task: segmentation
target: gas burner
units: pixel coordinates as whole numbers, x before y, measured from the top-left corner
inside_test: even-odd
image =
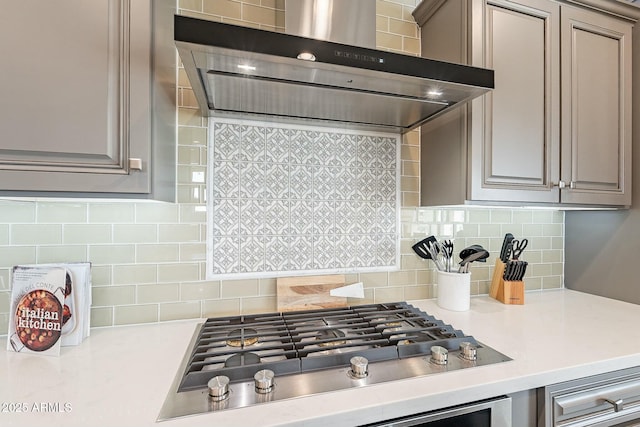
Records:
[[[332,347],[346,344],[347,340],[343,339],[346,335],[344,332],[338,329],[327,329],[318,331],[315,336],[315,340],[320,341],[317,346],[324,347]]]
[[[259,341],[256,329],[245,328],[243,329],[235,329],[231,331],[228,335],[230,338],[226,340],[226,344],[231,347],[238,348],[242,348],[254,345]],[[248,337],[247,335],[253,335]]]
[[[401,329],[404,323],[399,319],[391,317],[380,317],[378,318],[371,319],[371,323],[374,325],[376,329],[381,330],[387,332],[393,331],[397,331]]]
[[[454,338],[458,335],[450,331],[448,331],[444,329],[440,329],[437,333],[437,337],[447,339]]]
[[[392,317],[379,317],[369,320],[377,326],[384,328],[389,327],[397,327],[401,325],[402,323],[399,319]]]
[[[241,353],[235,354],[230,357],[226,360],[224,364],[225,368],[243,366],[257,364],[261,363],[261,358],[257,354],[249,352],[250,353]]]

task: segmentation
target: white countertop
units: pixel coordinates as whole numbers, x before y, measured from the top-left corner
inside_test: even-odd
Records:
[[[295,399],[165,421],[157,425],[170,427],[205,425],[227,426],[284,425],[324,426],[349,426],[392,418],[542,386],[573,379],[640,365],[640,306],[568,290],[526,293],[525,306],[509,306],[487,297],[472,298],[470,311],[453,312],[438,308],[435,300],[412,301],[414,305],[514,359],[510,362]],[[6,337],[0,338],[0,423],[3,427],[32,425],[97,426],[129,425],[136,426],[156,426],[156,419],[197,324],[200,320],[98,329],[79,347],[62,347],[60,358],[6,352]]]

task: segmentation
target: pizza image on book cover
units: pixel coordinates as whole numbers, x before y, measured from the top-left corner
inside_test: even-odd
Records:
[[[12,295],[9,322],[9,337],[7,345],[8,351],[54,355],[59,355],[60,349],[63,324],[63,309],[65,293],[65,280],[66,272],[64,268],[23,267],[17,266],[12,269]]]

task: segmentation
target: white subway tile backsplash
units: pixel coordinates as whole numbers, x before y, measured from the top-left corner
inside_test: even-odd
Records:
[[[158,241],[158,225],[154,224],[115,224],[113,227],[113,242],[117,244],[128,243],[154,243]]]
[[[185,146],[193,145],[198,146],[206,147],[207,141],[207,129],[202,127],[191,127],[183,126],[178,128],[178,138],[180,145]]]
[[[136,301],[136,285],[127,285],[125,286],[93,286],[92,293],[92,306],[96,307],[105,306],[117,306],[129,304],[134,304]]]
[[[206,206],[202,205],[194,204],[187,204],[185,205],[180,205],[179,215],[180,217],[179,223],[189,223],[206,224]]]
[[[533,222],[538,223],[546,224],[553,223],[554,219],[554,215],[553,211],[539,210],[537,211],[533,211],[532,214],[532,218]]]
[[[193,108],[178,108],[178,126],[203,126],[205,123],[199,109]]]
[[[37,263],[58,263],[67,262],[70,260],[77,262],[84,262],[88,260],[88,252],[87,245],[42,245],[38,244],[37,249]]]
[[[404,271],[399,271],[389,272],[388,279],[388,283],[390,287],[393,287],[409,285],[416,285],[416,270],[406,270]]]
[[[15,245],[26,245],[49,244],[62,244],[62,226],[59,224],[15,224],[11,226],[11,233],[10,244]]]
[[[220,299],[220,281],[198,281],[200,282],[182,283],[180,285],[180,300],[182,301],[207,300]]]
[[[276,295],[277,291],[277,282],[276,278],[269,278],[265,279],[259,279],[259,294],[262,296],[271,296]]]
[[[202,303],[202,313],[203,317],[216,317],[237,315],[237,313],[241,313],[241,306],[239,298],[224,298],[226,299],[204,300]]]
[[[201,261],[206,261],[206,243],[202,243],[194,243],[192,244],[188,243],[180,244],[180,262]]]
[[[135,204],[121,202],[113,203],[106,202],[102,203],[88,203],[88,222],[93,223],[104,223],[108,224],[121,223],[133,223],[135,220]]]
[[[535,237],[544,236],[544,225],[535,223],[533,224],[523,224],[522,229],[522,235],[525,235],[531,237]]]
[[[526,224],[534,222],[533,221],[533,212],[532,210],[528,210],[522,209],[524,210],[513,210],[512,213],[512,219],[514,223],[522,224]]]
[[[434,298],[435,294],[433,285],[423,285],[419,286],[404,286],[404,296],[405,300],[428,299]]]
[[[164,321],[195,318],[201,318],[201,301],[192,301],[190,302],[183,302],[161,303],[159,307],[159,320]]]
[[[92,307],[91,310],[90,323],[91,327],[96,327],[113,326],[113,307]]]
[[[158,265],[158,283],[171,282],[190,282],[199,280],[199,263],[189,263],[181,262],[183,263],[161,264]]]
[[[501,232],[499,237],[503,237],[506,233],[511,233],[515,236],[519,236],[528,235],[524,232],[523,228],[525,224],[518,223],[518,222],[515,218],[515,214],[514,216],[514,222],[510,224],[502,224],[501,227]]]
[[[98,265],[92,264],[91,269],[92,282],[92,286],[108,286],[112,284],[112,265]],[[68,259],[73,259],[72,257]]]
[[[19,223],[34,223],[36,220],[36,203],[27,201],[26,202],[10,200],[0,200],[0,223],[12,224]]]
[[[161,223],[167,223],[172,224],[178,222],[179,214],[179,208],[176,204],[157,202],[150,202],[146,203],[136,203],[136,216],[135,223],[150,223],[154,224]]]
[[[136,262],[136,258],[135,245],[131,244],[127,245],[107,245],[93,244],[89,246],[89,261],[96,265],[105,264],[123,264]]]
[[[263,296],[259,298],[242,298],[242,312],[250,314],[251,313],[258,313],[273,312],[273,307],[277,304],[275,296]]]
[[[177,179],[181,182],[192,184],[204,184],[206,176],[206,168],[203,166],[182,165],[178,165],[177,172]]]
[[[496,224],[512,223],[513,210],[509,209],[493,209],[491,212],[491,223]]]
[[[165,283],[161,284],[144,285],[136,285],[136,304],[157,303],[179,301],[179,285],[176,283]]]
[[[0,290],[0,307],[3,307],[11,305],[10,304],[11,292],[9,291]]]
[[[87,207],[86,203],[46,202],[39,202],[37,208],[37,222],[42,223],[83,223],[87,222]]]
[[[150,323],[157,322],[159,318],[159,308],[158,304],[151,304],[141,305],[136,305],[115,306],[114,310],[114,325],[122,325],[146,323]]]
[[[484,236],[499,236],[502,234],[501,231],[502,228],[500,224],[497,224],[494,223],[490,224],[479,224],[478,229],[478,231],[479,235]]]
[[[136,247],[136,251],[135,262],[140,263],[174,263],[179,262],[179,244],[138,244]]]
[[[7,224],[0,224],[0,245],[8,245],[9,243],[9,227],[11,227]]]
[[[545,223],[547,224],[543,224],[543,230],[542,235],[549,236],[562,236],[564,232],[564,227],[563,223],[555,224],[549,223]]]
[[[374,288],[374,302],[404,301],[405,299],[404,292],[405,288],[402,286],[396,286],[398,287]]]
[[[259,279],[241,279],[239,280],[226,280],[222,281],[220,286],[221,298],[231,298],[252,297],[259,296]]]
[[[206,165],[206,152],[205,147],[201,147],[196,145],[197,146],[184,146],[178,147],[178,156],[177,160],[179,165]]]
[[[0,247],[0,268],[5,268],[9,269],[15,265],[22,264],[32,264],[37,262],[36,253],[37,246],[14,246],[8,245]],[[9,310],[7,306],[5,310]]]
[[[112,268],[112,278],[109,282],[115,285],[134,284],[154,283],[158,282],[158,268],[156,264],[130,264],[128,265],[114,265]],[[95,267],[92,270],[92,276],[95,276]],[[95,277],[93,277],[94,281],[95,283]]]
[[[193,184],[186,185],[178,184],[177,187],[177,203],[205,203],[205,196],[206,192],[205,187],[201,185]]]
[[[491,222],[491,209],[486,209],[481,208],[477,209],[469,209],[469,222],[480,224],[485,224]]]
[[[5,290],[9,290],[11,289],[10,280],[10,270],[8,269],[0,269],[0,291]]]
[[[110,224],[65,224],[63,230],[63,244],[96,244],[111,243],[113,240],[113,226]]]
[[[554,275],[552,276],[541,277],[542,287],[542,289],[554,289],[561,288],[563,285],[562,280],[562,276]]]

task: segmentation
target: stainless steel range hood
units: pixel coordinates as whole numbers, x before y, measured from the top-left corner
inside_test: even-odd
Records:
[[[203,115],[208,116],[251,118],[284,122],[310,121],[335,127],[363,129],[405,133],[421,124],[494,88],[494,72],[489,70],[367,48],[175,15],[175,42]]]

